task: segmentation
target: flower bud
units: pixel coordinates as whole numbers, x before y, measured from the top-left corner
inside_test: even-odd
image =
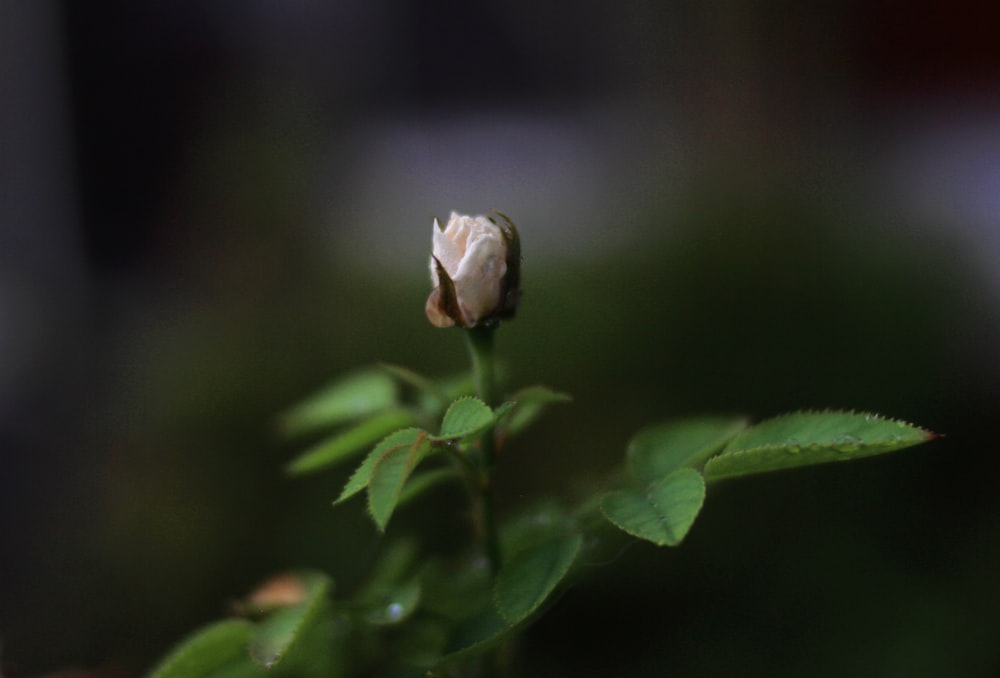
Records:
[[[437,327],[473,327],[477,325],[494,323],[503,318],[513,317],[519,300],[520,254],[520,242],[516,229],[510,219],[499,212],[495,213],[504,221],[501,227],[492,217],[459,215],[453,211],[447,225],[443,228],[435,217],[433,227],[433,252],[430,261],[430,271],[434,289],[428,298],[425,309],[429,321]]]

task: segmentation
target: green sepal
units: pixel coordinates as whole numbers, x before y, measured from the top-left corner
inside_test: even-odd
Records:
[[[467,327],[459,303],[457,293],[454,283],[448,274],[444,266],[436,256],[432,255],[438,278],[438,285],[432,292],[432,297],[436,296],[434,304],[459,327]]]
[[[491,217],[486,217],[500,228],[507,252],[506,261],[506,272],[502,281],[501,302],[499,308],[491,317],[498,319],[512,318],[516,313],[519,304],[521,292],[520,287],[521,245],[519,233],[512,220],[505,213],[495,210],[491,210],[502,219],[503,224],[499,224]]]

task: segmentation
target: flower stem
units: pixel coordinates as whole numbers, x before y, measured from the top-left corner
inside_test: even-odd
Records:
[[[492,487],[492,470],[495,462],[494,435],[492,427],[480,437],[482,468],[482,474],[478,500],[484,548],[492,576],[496,576],[502,563],[498,534],[495,518],[494,503]],[[477,394],[490,407],[495,406],[494,335],[495,327],[478,326],[467,329],[466,334],[472,362],[473,373]]]
[[[494,368],[494,336],[495,328],[481,325],[466,329],[466,333],[473,367],[473,373],[477,395],[488,405],[492,407],[496,396],[495,391]]]

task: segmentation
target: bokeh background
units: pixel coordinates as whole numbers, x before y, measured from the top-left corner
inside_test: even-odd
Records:
[[[501,208],[520,225],[524,248],[522,313],[498,336],[512,385],[543,382],[574,394],[573,406],[557,409],[510,456],[499,482],[509,511],[552,486],[568,498],[618,464],[629,436],[643,424],[698,412],[741,412],[758,418],[801,407],[859,408],[908,419],[947,435],[931,445],[883,458],[713,486],[706,508],[682,549],[632,546],[565,597],[528,635],[522,651],[527,675],[988,676],[1000,671],[1000,495],[996,492],[1000,227],[1000,48],[989,4],[965,1],[807,3],[723,0],[607,3],[419,0],[80,2],[0,3],[0,642],[5,676],[41,675],[72,668],[91,676],[135,676],[188,630],[214,617],[266,575],[295,566],[325,567],[348,590],[370,563],[380,543],[360,510],[329,507],[347,471],[290,481],[279,470],[296,450],[274,435],[274,414],[351,366],[385,360],[437,375],[460,369],[466,359],[460,335],[431,328],[423,318],[431,216]],[[431,500],[389,529],[444,548],[456,536],[428,530],[421,518],[442,507]]]

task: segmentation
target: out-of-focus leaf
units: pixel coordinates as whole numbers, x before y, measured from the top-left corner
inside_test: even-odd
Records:
[[[404,487],[399,499],[398,505],[401,506],[419,497],[425,493],[447,482],[461,478],[456,469],[449,467],[444,467],[413,474]]]
[[[382,596],[385,590],[396,586],[411,575],[419,553],[418,544],[414,539],[407,538],[393,541],[381,552],[372,567],[363,586],[353,597],[354,602],[363,606],[368,606]]]
[[[502,525],[500,532],[501,545],[503,553],[517,553],[540,541],[549,540],[566,535],[571,528],[573,517],[564,506],[553,500],[547,499],[530,505]]]
[[[412,444],[391,447],[378,458],[373,467],[368,484],[368,509],[380,531],[384,531],[388,521],[397,505],[404,486],[410,474],[430,450],[430,444],[426,436],[419,436]]]
[[[466,371],[461,373],[445,377],[437,380],[437,384],[446,395],[449,401],[454,400],[463,396],[475,394],[475,385],[473,377],[470,371]]]
[[[516,403],[513,401],[505,401],[493,409],[494,421],[499,421],[507,415],[512,410],[516,407]]]
[[[493,608],[492,587],[492,580],[487,563],[482,559],[469,556],[463,559],[442,561],[435,558],[426,563],[421,572],[424,594],[422,607],[438,617],[454,620],[468,619],[477,616],[485,607]]]
[[[228,663],[220,668],[211,672],[210,678],[265,678],[272,674],[266,669],[254,663],[244,648],[243,652],[233,661]]]
[[[285,572],[271,577],[260,585],[243,600],[235,605],[236,611],[242,616],[254,618],[260,618],[274,610],[301,602],[306,596],[305,582],[299,573]]]
[[[578,554],[582,545],[582,538],[576,533],[542,541],[520,552],[501,568],[494,587],[494,596],[498,611],[509,624],[516,624],[525,619],[539,608],[565,576]]]
[[[396,404],[397,388],[392,378],[381,370],[369,369],[348,374],[330,384],[317,393],[283,413],[278,420],[279,429],[286,435],[295,436],[338,425],[392,407]]]
[[[428,378],[408,368],[397,365],[385,363],[379,363],[380,368],[401,382],[412,387],[421,394],[434,400],[437,405],[442,408],[449,402],[449,395],[446,390]]]
[[[215,623],[199,630],[182,641],[147,674],[147,678],[200,678],[209,676],[239,657],[244,653],[253,632],[253,624],[244,620],[230,620]]]
[[[315,472],[348,458],[360,452],[389,433],[400,428],[414,423],[415,419],[411,413],[403,410],[390,410],[375,415],[342,432],[324,440],[300,455],[286,468],[291,475],[300,475]]]
[[[877,415],[848,412],[825,411],[821,412],[802,412],[769,419],[746,430],[729,443],[719,455],[709,460],[705,467],[706,478],[710,480],[828,462],[843,461],[890,452],[925,442],[934,438],[936,434],[907,423],[884,418]]]
[[[456,400],[450,405],[443,418],[440,433],[435,439],[445,440],[469,437],[489,427],[494,422],[494,416],[492,411],[483,401],[471,396],[466,396]]]
[[[250,644],[250,656],[256,663],[269,669],[277,665],[288,653],[316,616],[319,609],[323,604],[332,584],[330,577],[318,572],[305,572],[300,574],[304,594],[301,602],[276,610],[258,624]]]
[[[424,615],[418,618],[411,618],[408,623],[396,629],[393,635],[397,640],[396,646],[399,653],[400,662],[407,667],[416,667],[418,672],[410,674],[417,678],[426,678],[437,675],[427,671],[428,667],[433,666],[437,663],[447,642],[451,626],[446,620],[428,615]]]
[[[512,626],[490,605],[479,614],[457,624],[450,634],[442,656],[436,661],[436,666],[446,666],[461,662],[465,662],[483,655],[509,638],[513,637],[520,629],[517,625]]]
[[[568,402],[572,400],[570,396],[564,393],[558,392],[544,386],[537,385],[524,388],[515,393],[510,399],[514,403],[514,407],[500,424],[503,435],[516,435],[522,431],[539,418],[549,404],[555,403]]]
[[[673,471],[686,466],[696,466],[721,449],[747,426],[745,418],[723,417],[719,416],[688,419],[656,425],[642,430],[633,437],[627,448],[627,464],[635,477],[644,482],[657,482]]]
[[[374,602],[365,618],[369,623],[377,625],[391,625],[398,624],[408,619],[417,608],[421,600],[422,588],[418,578],[414,577],[406,581],[397,584],[382,591],[379,599]]]
[[[371,451],[351,476],[338,498],[333,504],[340,503],[353,496],[367,487],[375,464],[385,452],[398,447],[410,446],[422,435],[426,436],[426,432],[418,428],[411,427],[394,432],[382,439]]]
[[[647,491],[621,490],[608,493],[601,502],[601,509],[607,519],[622,530],[632,535],[659,545],[675,546],[685,537],[704,503],[705,485],[701,475],[696,470],[683,468],[672,472],[662,481]]]

